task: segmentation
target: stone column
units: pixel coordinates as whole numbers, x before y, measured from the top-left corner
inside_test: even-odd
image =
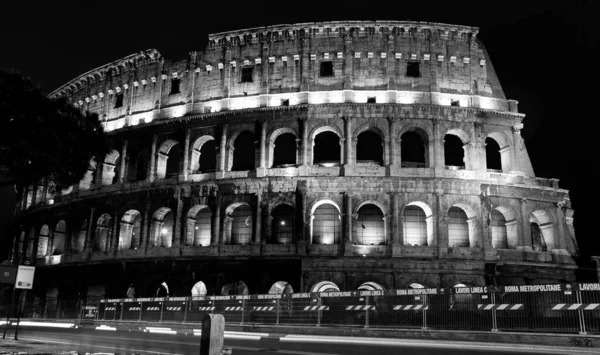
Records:
[[[127,159],[127,152],[128,140],[124,140],[123,142],[120,159],[119,175],[118,178],[120,183],[123,183],[126,176],[126,172],[127,164],[126,165]]]
[[[222,174],[226,171],[226,146],[228,126],[227,124],[223,124],[222,127],[221,138],[220,142],[219,163],[219,169]]]
[[[389,126],[389,152],[388,157],[389,155],[388,165],[392,167],[397,165],[396,164],[396,136],[395,138],[396,132],[396,122],[394,118],[390,117],[388,118]]]
[[[43,197],[43,202],[44,200],[47,205],[48,198],[48,194],[49,186],[48,181],[44,181],[43,192],[42,191]],[[74,187],[75,188],[79,186],[78,184],[75,184]]]
[[[84,247],[84,251],[89,252],[93,251],[93,226],[95,225],[94,218],[95,211],[95,207],[90,207],[90,213],[88,225],[86,238]]]
[[[439,126],[436,120],[433,120],[433,137],[430,137],[430,140],[433,144],[433,154],[430,154],[430,159],[433,158],[433,161],[429,162],[430,167],[434,167],[443,168],[445,167],[444,152],[444,137],[439,135],[441,134],[438,131]]]
[[[391,224],[391,228],[392,240],[393,244],[402,244],[402,235],[399,229],[400,225],[399,224],[400,220],[399,215],[399,208],[398,193],[391,193],[391,218],[392,216]]]
[[[556,224],[557,228],[555,232],[554,244],[556,249],[561,249],[566,251],[567,247],[567,244],[565,239],[566,237],[564,226],[565,220],[565,216],[562,209],[560,204],[557,204],[556,211]]]
[[[301,136],[302,142],[301,146],[302,152],[301,156],[302,154],[301,162],[303,166],[307,166],[309,162],[308,154],[308,150],[309,146],[308,140],[307,119],[299,119],[299,122],[301,122],[301,130],[302,138]]]
[[[31,206],[35,206],[37,203],[37,198],[38,186],[34,184],[32,187],[32,197]]]
[[[120,229],[120,225],[119,216],[117,211],[115,211],[113,215],[110,242],[111,243],[110,248],[109,250],[116,251],[120,250],[119,249]]]
[[[343,117],[345,125],[345,154],[344,165],[354,165],[353,147],[354,139],[352,139],[352,117]]]
[[[528,212],[527,203],[527,199],[520,199],[521,209],[521,213],[522,231],[519,246],[524,249],[528,250],[532,250],[531,229]]]
[[[345,102],[352,102],[352,98],[350,94],[350,90],[352,90],[353,82],[352,84],[353,70],[353,56],[354,58],[353,49],[352,36],[348,33],[343,34],[344,42],[344,66],[343,71],[344,79],[343,86],[345,98]]]
[[[266,121],[261,119],[260,123],[261,131],[260,129],[259,146],[259,169],[257,169],[257,176],[265,176],[266,165],[265,162],[265,155],[266,133]]]
[[[155,180],[156,172],[156,157],[157,143],[158,137],[155,133],[152,138],[150,157],[148,179],[148,181],[152,182]]]
[[[141,226],[140,235],[140,243],[139,245],[140,249],[146,249],[148,245],[150,225],[150,203],[149,200],[146,204],[146,208],[145,208]]]
[[[353,216],[352,205],[352,196],[347,191],[344,197],[345,197],[345,217],[346,226],[343,237],[343,244],[353,244],[352,235],[352,220]]]
[[[188,176],[189,173],[190,175],[189,166],[190,142],[190,137],[191,133],[189,129],[186,132],[184,145],[183,160],[183,174],[184,180],[187,180]]]
[[[436,203],[435,207],[436,211],[434,211],[435,215],[437,218],[437,226],[436,230],[437,234],[435,240],[437,240],[437,245],[440,247],[448,247],[448,239],[446,227],[447,227],[447,218],[443,209],[442,198],[443,194],[439,193],[436,193]]]
[[[306,32],[305,37],[301,39],[301,56],[300,54],[302,71],[301,74],[301,86],[300,91],[305,92],[310,90],[309,85],[309,78],[310,72],[309,68],[310,62],[310,55],[309,50],[310,41]],[[304,102],[303,103],[301,99],[301,103],[304,104],[308,102]]]
[[[175,195],[177,202],[176,210],[174,217],[174,225],[172,239],[172,248],[176,248],[180,247],[181,241],[181,234],[183,219],[183,203],[180,189],[178,189]]]
[[[222,236],[220,232],[221,222],[221,217],[220,219],[221,211],[222,199],[221,195],[217,192],[216,201],[216,206],[212,223],[213,223],[212,233],[211,238],[211,245],[223,244],[223,240]]]
[[[262,236],[262,190],[259,189],[257,192],[257,196],[256,215],[254,226],[255,228],[255,236],[254,243],[257,244],[261,244]]]

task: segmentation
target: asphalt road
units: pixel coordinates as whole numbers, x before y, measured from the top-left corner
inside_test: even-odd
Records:
[[[572,354],[583,353],[576,349],[572,349],[519,345],[509,345],[421,340],[354,338],[307,336],[274,336],[266,337],[244,333],[227,333],[224,346],[232,347],[234,355],[254,354],[322,355],[337,354],[419,354],[423,355],[432,354],[489,354]],[[200,336],[187,335],[159,334],[140,332],[102,331],[90,329],[62,329],[24,328],[19,331],[20,340],[39,346],[39,350],[50,351],[76,351],[82,353],[118,353],[122,355],[129,354],[175,354],[180,355],[199,354]]]

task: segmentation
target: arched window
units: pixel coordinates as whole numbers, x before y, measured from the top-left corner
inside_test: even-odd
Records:
[[[505,217],[498,210],[494,209],[491,215],[490,230],[492,245],[495,248],[504,249],[508,248],[507,239],[507,230]]]
[[[372,131],[366,131],[359,134],[357,138],[357,149],[356,153],[357,159],[357,163],[376,165],[383,165],[383,151],[384,151],[381,137],[376,133]]]
[[[137,242],[132,244],[132,241],[136,241],[140,239],[141,223],[141,214],[136,210],[128,210],[124,215],[121,220],[119,241],[118,250],[130,249],[132,245],[137,245]]]
[[[402,134],[401,139],[401,166],[409,168],[420,168],[427,167],[427,158],[428,150],[426,136],[424,133],[419,133],[416,131],[409,131]]]
[[[485,140],[486,157],[487,167],[488,171],[493,171],[502,172],[502,166],[500,148],[499,144],[491,137],[487,137]]]
[[[249,290],[246,284],[242,281],[238,281],[236,282],[227,284],[222,287],[221,291],[221,295],[245,295],[249,294]]]
[[[433,219],[431,209],[425,204],[414,202],[406,206],[403,213],[403,229],[404,245],[423,246],[431,245],[433,241]]]
[[[318,293],[323,292],[339,292],[340,290],[338,286],[334,283],[330,281],[321,281],[316,284],[312,287],[310,292]]]
[[[231,244],[236,245],[241,245],[250,244],[252,239],[252,233],[253,221],[252,210],[250,206],[246,204],[241,204],[232,212],[231,217]]]
[[[296,136],[291,133],[285,133],[278,135],[273,144],[273,167],[284,167],[296,165],[297,149]]]
[[[272,285],[268,292],[268,294],[273,294],[277,295],[286,294],[290,294],[294,292],[292,287],[288,282],[282,281],[278,281]]]
[[[332,166],[338,166],[341,162],[341,149],[339,136],[333,132],[329,131],[319,133],[314,139],[313,154],[313,165]]]
[[[313,218],[312,223],[312,244],[339,244],[341,237],[341,218],[339,210],[334,204],[325,203],[318,206],[314,211],[312,215]]]
[[[469,247],[470,243],[469,234],[468,218],[464,210],[459,207],[454,206],[449,209],[448,214],[448,238],[450,247]]]
[[[107,154],[104,160],[102,167],[102,185],[110,185],[114,183],[118,182],[119,177],[120,155],[116,150],[112,150],[109,154]]]
[[[150,234],[151,247],[171,247],[172,243],[173,234],[174,218],[172,211],[166,207],[162,207],[157,210],[154,214],[152,218],[152,224]]]
[[[291,206],[284,204],[280,204],[271,212],[272,218],[272,243],[281,244],[289,244],[293,242],[295,229],[294,227],[295,223],[294,218],[294,210]]]
[[[128,180],[132,182],[139,181],[143,181],[147,178],[149,161],[149,152],[148,147],[140,150],[137,154],[132,154],[132,157],[127,164],[129,171],[128,176]]]
[[[444,147],[445,161],[445,165],[455,167],[458,169],[465,169],[464,154],[464,150],[463,146],[464,144],[461,139],[457,136],[452,134],[446,134],[444,138]]]
[[[386,240],[385,231],[384,215],[379,207],[373,204],[364,204],[358,211],[358,217],[356,225],[356,238],[353,239],[363,245],[376,245],[385,244]]]
[[[174,140],[166,140],[160,147],[157,155],[156,168],[156,174],[157,178],[161,179],[168,178],[175,176],[179,173],[180,151],[178,142]]]
[[[244,131],[238,135],[235,139],[233,146],[233,156],[233,162],[231,170],[234,171],[238,171],[255,170],[255,135],[248,131]]]
[[[83,220],[80,226],[76,236],[73,239],[71,245],[73,250],[77,252],[81,252],[84,250],[87,237],[88,224],[88,220],[86,219],[87,220]]]
[[[64,253],[65,241],[66,236],[67,232],[67,225],[64,220],[60,220],[57,224],[54,231],[52,240],[51,251],[51,255],[60,255]]]
[[[533,250],[538,251],[551,251],[554,247],[554,229],[552,216],[547,212],[543,210],[537,210],[532,213],[530,217],[531,243]]]
[[[383,291],[384,289],[380,284],[373,282],[365,282],[358,287],[358,290],[373,291]]]
[[[99,217],[97,224],[94,242],[94,250],[103,251],[107,251],[107,245],[108,237],[110,232],[111,224],[111,216],[108,214],[104,214]]]
[[[168,297],[170,293],[169,290],[168,284],[166,282],[162,282],[158,287],[156,290],[156,297]]]
[[[208,206],[200,205],[196,205],[189,210],[187,222],[187,232],[186,245],[201,246],[209,246],[211,242],[211,234],[212,226],[211,222],[212,218],[212,211]]]
[[[87,171],[82,179],[79,184],[79,189],[82,190],[89,190],[94,184],[94,178],[95,180],[97,166],[95,158],[91,158],[88,167]]]
[[[191,154],[190,170],[194,173],[204,173],[216,170],[216,163],[217,147],[216,142],[212,136],[204,135],[195,140],[192,147]]]
[[[191,292],[192,296],[203,296],[207,294],[207,289],[205,284],[201,281],[199,281],[193,286]]]
[[[47,225],[43,225],[40,229],[38,240],[37,257],[41,258],[48,255],[49,237],[49,226]]]

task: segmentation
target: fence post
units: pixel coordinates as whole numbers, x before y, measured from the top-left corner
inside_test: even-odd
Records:
[[[275,300],[276,304],[276,325],[280,324],[279,323],[280,313],[280,300],[278,299]]]
[[[164,308],[165,298],[163,298],[161,302],[159,303],[161,303],[161,307],[160,316],[159,322],[162,322],[163,318],[163,314]]]
[[[189,302],[188,301],[184,301],[184,315],[183,322],[185,323],[187,321],[188,305],[189,304],[191,305],[191,296],[189,299]]]
[[[113,312],[113,321],[116,320],[116,314],[117,302],[114,302],[114,308],[115,308]]]
[[[317,295],[317,326],[320,326],[321,324],[321,322],[322,310],[318,309],[320,308],[322,299],[321,299],[320,295],[321,294]]]
[[[122,321],[123,313],[124,304],[126,303],[122,302],[121,303],[120,317],[119,320]]]
[[[369,296],[365,296],[365,326],[363,327],[368,328],[369,326]]]
[[[583,310],[581,306],[577,311],[580,325],[580,330],[579,334],[583,335],[587,335],[585,324],[585,320]],[[576,292],[577,303],[582,303],[581,291],[578,289],[574,292]]]
[[[143,301],[139,302],[138,302],[140,306],[139,311],[139,317],[138,321],[141,321],[142,320],[143,306]]]
[[[424,302],[423,303],[424,306],[422,312],[423,321],[422,324],[422,330],[427,330],[427,312],[428,298],[425,294],[423,297]]]
[[[491,331],[494,332],[498,332],[497,325],[496,310],[494,307],[491,311],[492,315],[492,327]],[[496,296],[495,293],[491,293],[492,304],[496,305],[494,304],[496,303],[495,296]]]
[[[245,303],[245,299],[242,299],[242,306],[241,323],[239,324],[243,324],[244,323]]]

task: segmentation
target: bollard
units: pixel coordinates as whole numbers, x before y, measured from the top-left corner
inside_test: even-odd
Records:
[[[224,333],[224,325],[225,321],[223,315],[219,314],[205,314],[202,323],[202,329],[200,343],[200,355],[221,355],[223,349]]]

